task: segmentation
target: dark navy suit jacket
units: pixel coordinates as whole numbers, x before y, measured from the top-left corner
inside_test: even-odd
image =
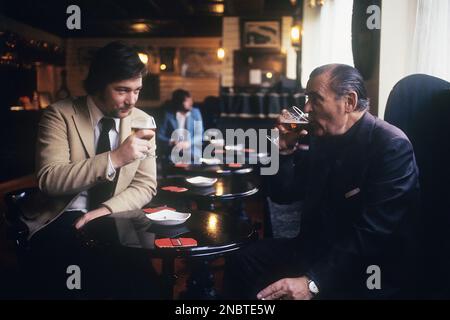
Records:
[[[297,159],[292,156],[282,157],[279,174],[272,178],[272,184],[277,185],[277,191],[272,196],[273,200],[280,202],[289,202],[295,199],[304,199],[305,203],[300,233],[297,239],[301,260],[306,275],[315,280],[319,287],[321,296],[325,298],[372,298],[407,297],[414,291],[414,278],[421,276],[416,273],[417,211],[419,196],[418,171],[411,143],[401,130],[365,112],[363,117],[342,137],[313,138],[307,159]],[[377,285],[377,278],[369,278],[380,270],[381,289],[368,289]]]

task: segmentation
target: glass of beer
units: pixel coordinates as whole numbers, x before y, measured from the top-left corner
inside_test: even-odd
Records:
[[[279,121],[279,125],[286,129],[288,133],[299,133],[303,130],[308,130],[309,122],[309,117],[308,113],[304,113],[299,107],[293,106],[288,109],[284,109],[281,114]],[[270,141],[279,147],[279,137],[274,138],[267,136]]]
[[[131,129],[133,133],[134,134],[135,134],[140,130],[150,130],[155,131],[157,127],[155,121],[153,117],[141,117],[143,118],[138,118],[132,119],[131,124]],[[143,136],[142,139],[150,140],[153,136],[149,135],[145,136]],[[142,160],[149,156],[148,154],[140,158],[138,160]]]
[[[283,111],[280,118],[280,125],[284,127],[288,131],[300,132],[303,130],[307,130],[309,123],[309,117],[308,113],[304,113],[300,108],[295,106]]]

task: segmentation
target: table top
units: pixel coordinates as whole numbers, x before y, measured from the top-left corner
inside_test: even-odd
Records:
[[[96,246],[116,246],[149,250],[156,257],[196,257],[222,254],[237,250],[243,245],[256,237],[256,233],[250,223],[233,216],[206,211],[193,211],[190,218],[183,224],[175,226],[166,226],[158,225],[148,219],[142,210],[137,210],[116,213],[90,221],[82,230],[85,241],[89,241]],[[196,247],[184,247],[162,248],[155,247],[154,241],[161,238],[193,238],[198,242]]]
[[[258,184],[255,178],[247,175],[239,176],[233,175],[235,176],[228,176],[218,177],[216,182],[211,186],[205,187],[198,187],[187,182],[185,177],[175,177],[165,178],[158,180],[158,193],[166,196],[187,197],[189,198],[234,200],[251,196],[257,193],[259,190]],[[167,187],[173,187],[178,187],[173,190],[167,190]]]
[[[179,174],[187,176],[194,176],[199,175],[211,177],[223,176],[232,175],[245,175],[253,172],[254,168],[246,164],[220,164],[216,165],[196,164],[172,164],[167,168],[169,174]]]

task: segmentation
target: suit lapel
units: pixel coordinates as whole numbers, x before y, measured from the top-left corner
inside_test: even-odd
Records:
[[[128,183],[126,178],[131,175],[134,175],[136,168],[140,162],[139,160],[136,160],[131,163],[121,168],[118,173],[117,182],[115,188],[114,194],[117,194],[119,190],[123,190],[122,185]],[[119,135],[120,143],[121,145],[131,133],[131,121],[134,117],[133,110],[130,115],[120,120],[120,131]]]
[[[173,131],[174,130],[178,129],[178,122],[176,118],[176,112],[174,113],[169,113],[169,116],[170,114],[169,120],[173,127]]]
[[[119,134],[120,138],[120,143],[123,143],[126,138],[131,134],[131,120],[133,116],[133,110],[132,113],[128,116],[120,120],[120,132]]]
[[[335,174],[334,173],[335,178],[331,187],[334,198],[342,200],[345,198],[347,193],[358,188],[364,187],[361,185],[367,163],[366,159],[367,151],[364,145],[352,145],[348,147],[339,154],[334,164]]]
[[[186,117],[186,130],[190,133],[191,137],[189,138],[193,139],[193,122],[192,111],[189,117]]]
[[[95,156],[94,137],[94,132],[87,104],[86,96],[74,100],[74,106],[76,113],[73,118],[76,128],[88,157],[91,158]],[[136,166],[139,166],[139,161],[135,161],[123,167],[119,170],[115,190],[121,190],[121,184],[126,183],[125,178],[136,171]],[[131,133],[131,120],[133,117],[133,111],[129,116],[120,120],[120,126],[119,139],[121,144]]]
[[[326,188],[324,187],[327,183],[328,178],[331,170],[331,162],[329,158],[326,153],[322,152],[318,146],[313,143],[311,145],[311,154],[314,156],[311,158],[310,183],[309,188],[307,196],[306,207],[307,205],[306,211],[310,211],[317,207],[322,200],[324,192]]]
[[[361,184],[368,165],[369,152],[369,148],[372,138],[372,132],[375,122],[375,118],[368,113],[366,113],[359,127],[351,144],[346,145],[345,149],[340,152],[336,160],[336,172],[335,176],[337,181],[336,185],[344,189],[333,190],[338,197],[345,198],[345,194],[352,190],[363,187]]]
[[[365,146],[361,146],[356,147],[348,148],[344,154],[342,154],[336,162],[336,180],[341,182],[335,184],[343,189],[334,190],[339,197],[343,199],[348,192],[357,188],[362,188],[363,177],[365,176],[365,172],[368,164],[367,161],[367,151]]]
[[[340,151],[335,158],[330,158],[325,150],[321,150],[319,146],[312,143],[311,147],[311,151],[314,156],[311,160],[312,161],[310,189],[308,193],[308,209],[313,210],[318,207],[323,200],[323,194],[327,184],[332,183],[329,189],[333,197],[345,197],[345,193],[350,191],[354,188],[361,188],[360,183],[367,167],[368,149],[371,141],[372,131],[375,124],[375,118],[367,112],[355,134],[355,138]],[[329,175],[333,168],[333,181],[328,181]]]
[[[77,113],[73,117],[74,123],[83,145],[87,154],[89,158],[95,156],[94,139],[94,131],[91,120],[88,108],[87,103],[86,97],[82,97],[74,100],[74,107]]]

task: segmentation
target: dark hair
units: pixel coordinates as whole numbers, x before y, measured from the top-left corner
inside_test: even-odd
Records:
[[[179,111],[183,110],[183,102],[184,102],[186,98],[191,97],[191,95],[188,90],[178,89],[172,92],[172,105],[173,111]]]
[[[119,41],[115,41],[110,43],[97,51],[91,63],[88,75],[84,82],[84,87],[87,93],[91,95],[96,94],[103,91],[109,83],[140,77],[144,77],[147,73],[147,69],[145,64],[139,59],[137,48],[131,47]]]
[[[329,82],[328,84],[332,91],[340,98],[351,91],[357,92],[358,102],[356,108],[357,111],[362,111],[369,108],[370,103],[364,83],[363,77],[357,69],[348,65],[342,64],[329,64],[317,68],[312,71],[310,78],[311,79],[324,73],[329,73]]]

